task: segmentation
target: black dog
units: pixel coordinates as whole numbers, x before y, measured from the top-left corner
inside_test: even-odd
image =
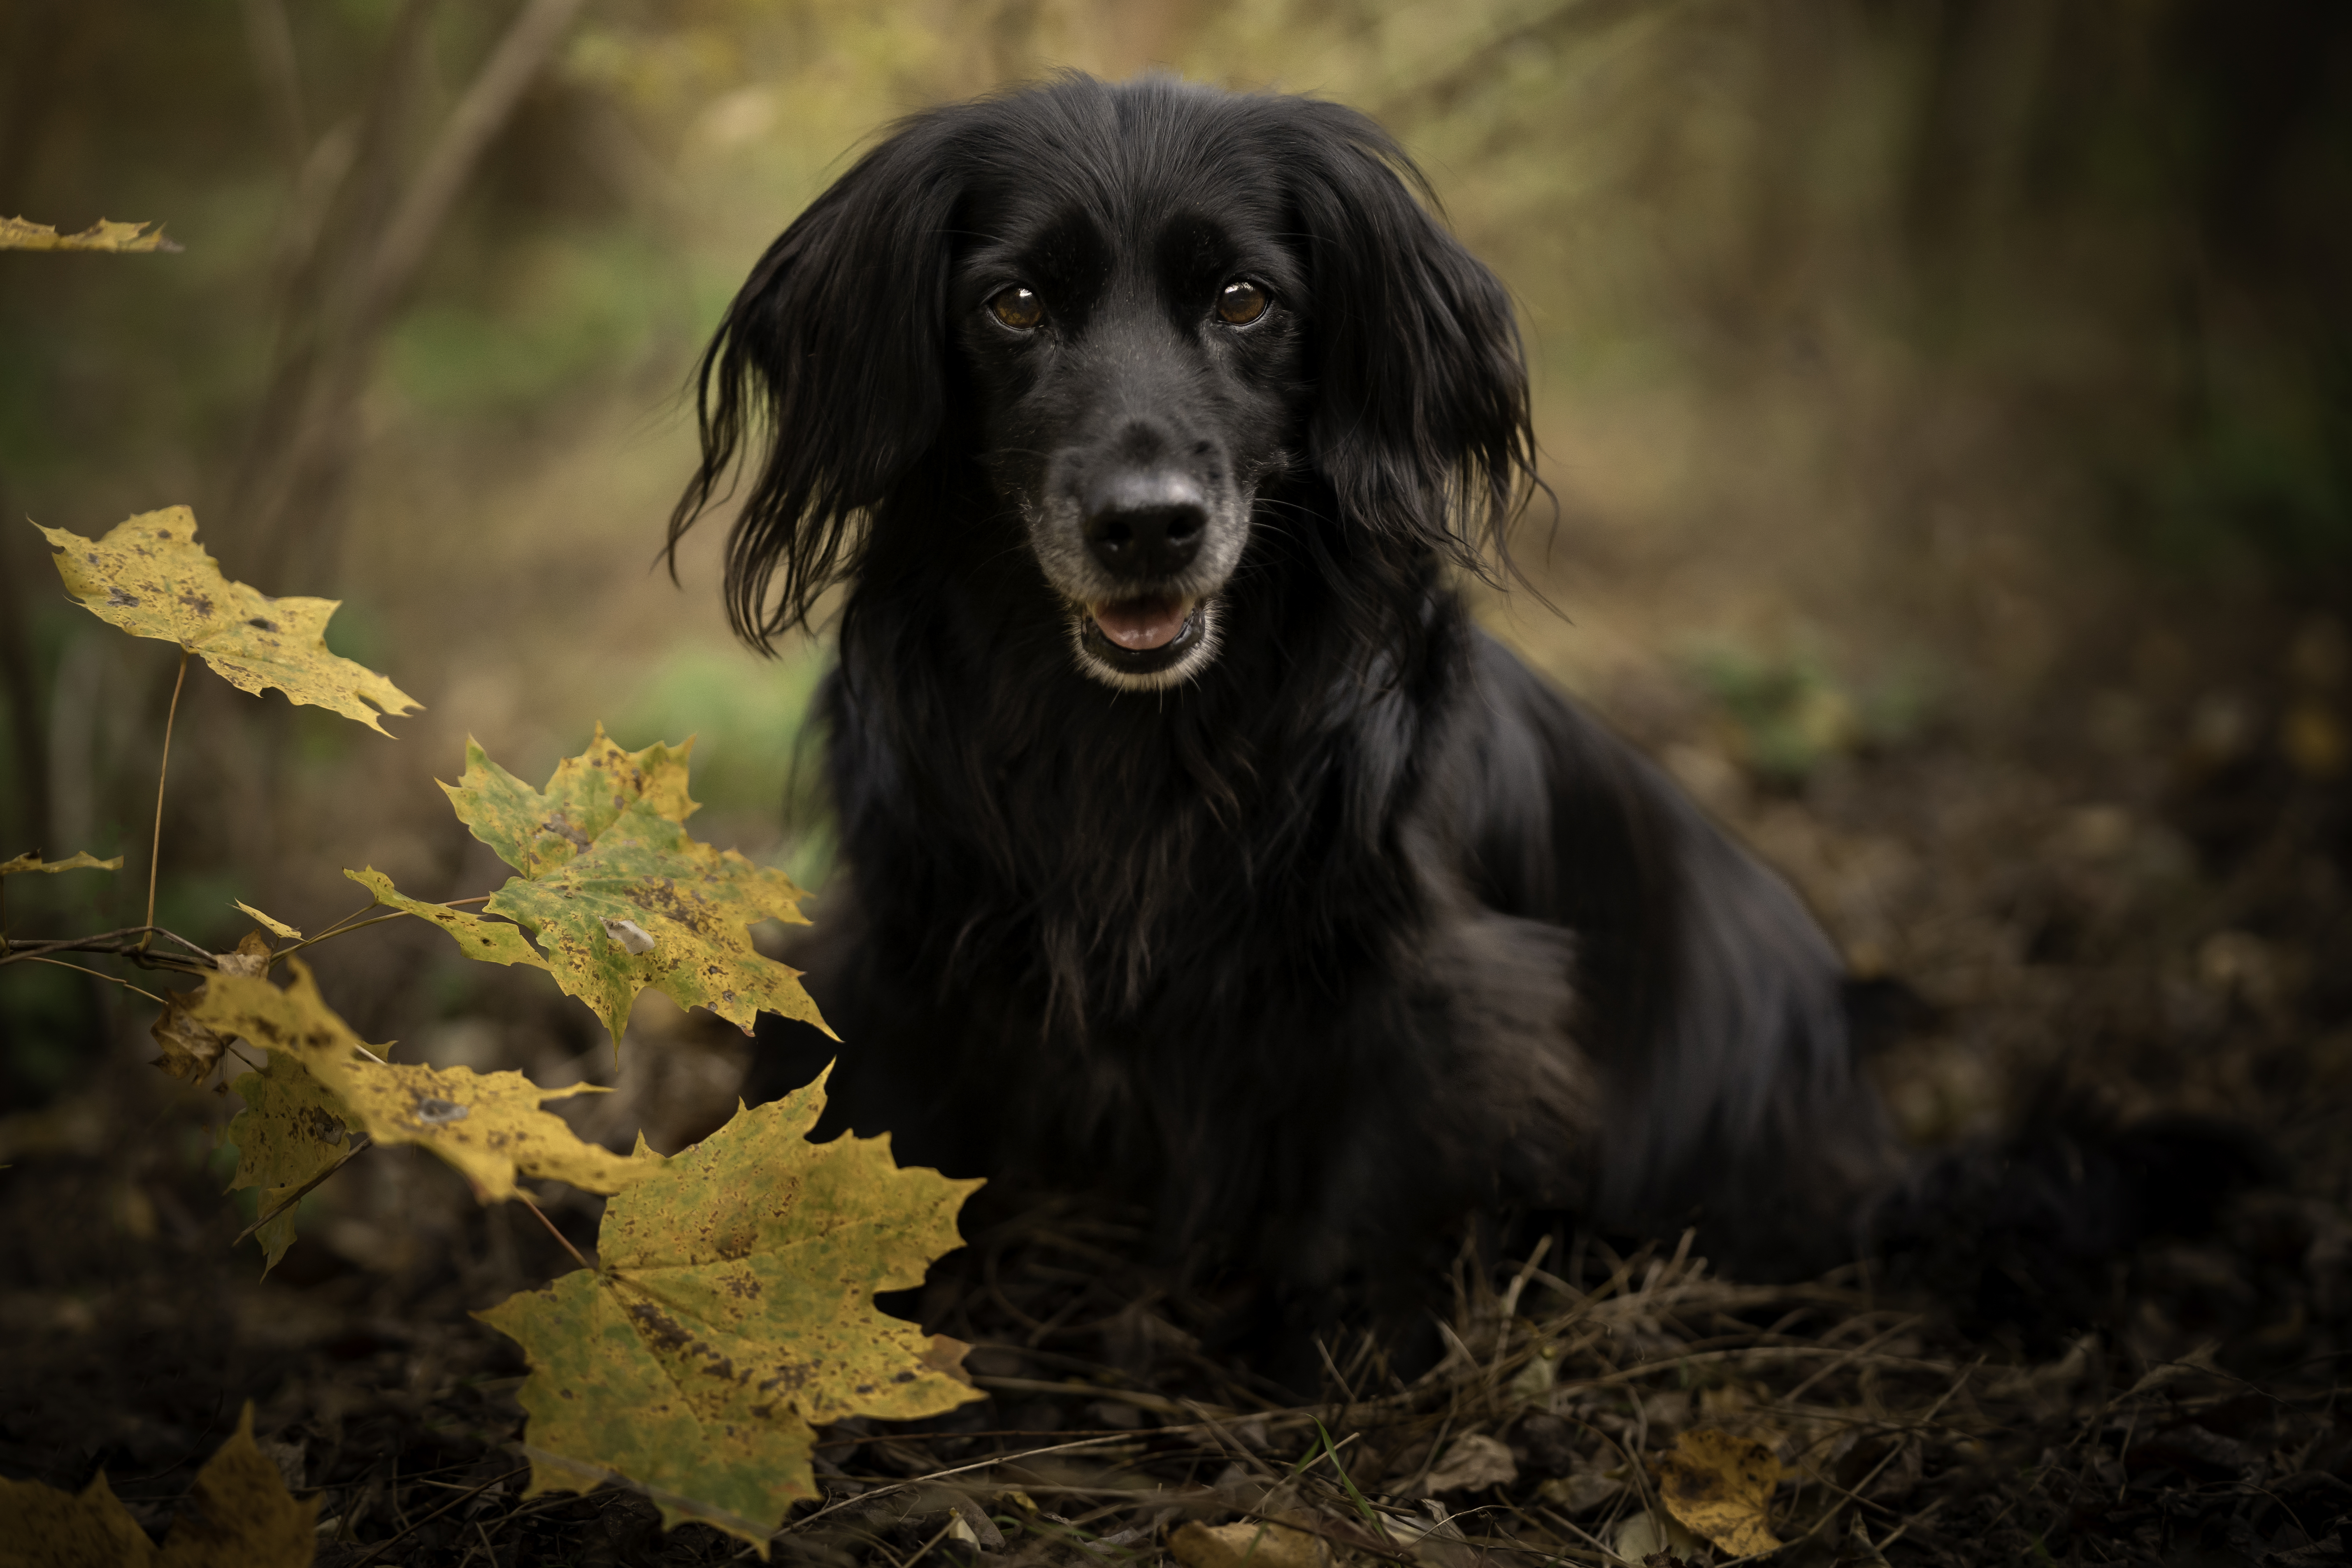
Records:
[[[1414,199],[1421,176],[1371,121],[1327,101],[1077,78],[915,117],[859,162],[775,241],[733,303],[701,369],[702,466],[672,522],[672,541],[717,499],[740,456],[755,477],[729,543],[729,605],[737,629],[764,646],[840,583],[839,666],[822,700],[843,858],[799,962],[842,1042],[830,1125],[892,1131],[906,1162],[1116,1187],[1156,1203],[1171,1238],[1207,1238],[1318,1312],[1339,1293],[1421,1277],[1475,1215],[1560,1209],[1619,1228],[1703,1224],[1703,1247],[1780,1272],[1850,1256],[1860,1201],[1895,1169],[1883,1112],[1851,1062],[1836,954],[1787,888],[1711,825],[1653,768],[1473,626],[1448,578],[1491,557],[1532,482],[1526,371],[1505,290]]]

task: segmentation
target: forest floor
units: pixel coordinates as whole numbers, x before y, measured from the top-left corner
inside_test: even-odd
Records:
[[[1460,1270],[1439,1364],[1407,1382],[1369,1341],[1329,1344],[1324,1386],[1304,1405],[1214,1348],[1217,1305],[1152,1266],[1143,1227],[1099,1201],[1062,1198],[1001,1215],[937,1272],[920,1309],[931,1326],[973,1343],[968,1367],[990,1398],[913,1427],[850,1423],[822,1434],[822,1502],[797,1508],[773,1547],[794,1561],[912,1568],[924,1559],[1292,1568],[1393,1558],[1430,1568],[1737,1560],[1664,1522],[1741,1455],[1762,1478],[1716,1515],[1717,1543],[1783,1543],[1773,1563],[2298,1564],[2352,1562],[2352,835],[2345,784],[2352,656],[2340,624],[2261,603],[2198,624],[2154,591],[2085,612],[2054,660],[2065,672],[1993,710],[1889,715],[1894,698],[1795,658],[1580,665],[1517,623],[1530,656],[1580,689],[1797,882],[1889,1006],[1872,1065],[1904,1130],[1924,1148],[1990,1136],[2036,1105],[2223,1117],[2258,1134],[2277,1169],[2194,1235],[2160,1235],[2085,1269],[2065,1313],[2020,1329],[1965,1300],[1891,1287],[1859,1268],[1795,1286],[1721,1279],[1673,1237],[1629,1251],[1568,1235],[1534,1256]],[[0,1473],[77,1489],[100,1469],[142,1522],[159,1531],[248,1401],[264,1449],[320,1506],[320,1564],[708,1563],[741,1558],[742,1544],[695,1525],[664,1534],[650,1504],[623,1490],[525,1498],[517,1348],[467,1314],[572,1267],[553,1239],[509,1206],[484,1210],[416,1151],[376,1151],[334,1184],[281,1268],[263,1281],[202,1124],[173,1085],[117,1072],[0,1127]],[[636,1031],[659,1041],[595,1113],[677,1148],[726,1116],[745,1047],[725,1030],[641,1013]],[[545,1205],[578,1245],[593,1246],[597,1203],[551,1186]]]

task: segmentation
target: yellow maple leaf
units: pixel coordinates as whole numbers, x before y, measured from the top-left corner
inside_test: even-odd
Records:
[[[477,1315],[523,1344],[533,1371],[517,1396],[530,1415],[530,1495],[625,1478],[657,1504],[667,1525],[698,1520],[751,1542],[761,1553],[790,1503],[816,1494],[809,1460],[815,1425],[856,1415],[912,1420],[981,1397],[958,1370],[964,1347],[877,1310],[875,1293],[919,1285],[931,1260],[960,1245],[955,1215],[979,1184],[894,1164],[886,1138],[841,1137],[819,1145],[805,1140],[824,1105],[822,1079],[782,1100],[739,1112],[727,1125],[605,1205],[595,1270],[579,1270]]]
[[[200,657],[233,686],[257,695],[274,686],[294,703],[322,706],[385,734],[377,714],[401,715],[421,707],[384,677],[329,651],[323,640],[324,627],[341,601],[299,596],[274,598],[223,576],[218,563],[195,542],[196,522],[189,507],[179,506],[133,516],[94,542],[62,529],[39,529],[56,552],[53,559],[68,592],[99,617],[136,636],[172,641]]]
[[[659,1167],[662,1158],[640,1144],[635,1155],[622,1156],[580,1139],[562,1119],[539,1108],[546,1100],[604,1089],[586,1084],[558,1089],[541,1089],[514,1070],[489,1073],[385,1062],[324,1004],[307,964],[289,957],[289,984],[282,990],[261,975],[214,974],[190,1006],[189,1016],[223,1036],[240,1037],[274,1054],[289,1054],[336,1098],[347,1121],[380,1143],[411,1143],[425,1148],[464,1173],[483,1202],[514,1197],[518,1174],[556,1179],[597,1193],[616,1193]]]
[[[163,237],[160,226],[142,222],[119,222],[101,218],[86,230],[61,236],[53,226],[36,224],[20,217],[0,217],[0,249],[96,251],[118,253],[178,251],[183,247]],[[152,226],[155,232],[145,233]]]
[[[345,1134],[352,1118],[338,1096],[310,1072],[294,1054],[271,1052],[261,1069],[242,1074],[227,1086],[246,1102],[223,1136],[238,1149],[239,1162],[227,1190],[261,1187],[260,1212],[268,1215],[305,1184],[332,1167],[347,1152]],[[289,1207],[265,1221],[254,1234],[265,1255],[265,1277],[296,1239],[295,1215]]]
[[[1737,1558],[1775,1552],[1781,1544],[1769,1528],[1769,1503],[1783,1471],[1771,1447],[1712,1427],[1685,1432],[1655,1465],[1660,1499],[1675,1520]]]

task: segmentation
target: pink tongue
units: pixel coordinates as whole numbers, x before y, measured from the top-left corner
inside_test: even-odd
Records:
[[[1192,607],[1191,599],[1155,599],[1144,598],[1097,605],[1090,610],[1099,628],[1111,642],[1129,650],[1147,650],[1165,647],[1180,634]]]

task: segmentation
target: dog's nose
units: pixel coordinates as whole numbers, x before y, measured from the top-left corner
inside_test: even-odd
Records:
[[[1089,487],[1085,498],[1085,536],[1089,551],[1105,568],[1119,575],[1142,579],[1166,578],[1181,571],[1197,555],[1208,520],[1207,496],[1201,483],[1187,474],[1163,469],[1127,469],[1109,474]]]

